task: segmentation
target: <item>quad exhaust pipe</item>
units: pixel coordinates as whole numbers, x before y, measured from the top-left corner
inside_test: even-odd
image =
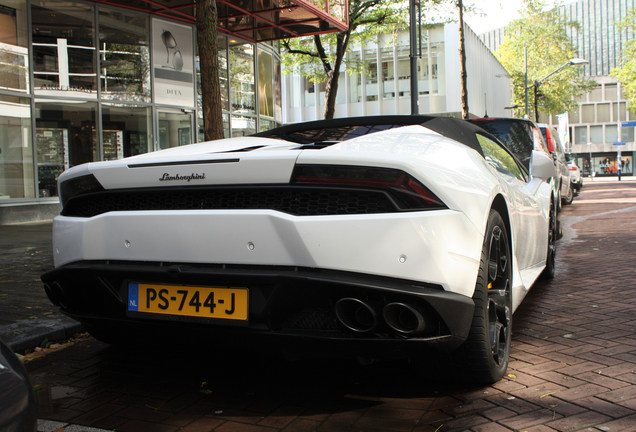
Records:
[[[422,309],[415,306],[400,302],[391,302],[383,306],[381,316],[388,327],[395,332],[403,335],[414,336],[423,333],[427,327],[427,314]],[[375,308],[365,301],[356,298],[348,297],[337,301],[335,307],[335,313],[337,318],[342,325],[353,332],[360,333],[369,333],[376,329],[379,323],[379,318]]]
[[[338,319],[346,328],[358,333],[366,333],[372,331],[377,326],[377,315],[374,309],[367,303],[361,300],[354,298],[343,298],[338,300],[335,306],[335,312]]]
[[[426,327],[426,322],[422,313],[415,308],[405,303],[394,302],[386,305],[383,309],[383,316],[386,323],[390,328],[399,333],[407,335],[415,335],[423,332]]]

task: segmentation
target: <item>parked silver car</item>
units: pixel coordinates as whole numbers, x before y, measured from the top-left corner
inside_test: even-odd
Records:
[[[574,191],[577,196],[583,187],[583,183],[581,175],[581,171],[576,163],[575,159],[572,155],[568,154],[566,156],[568,167],[571,187]]]
[[[557,173],[557,183],[560,187],[559,188],[561,200],[560,204],[571,204],[574,197],[574,191],[571,186],[568,164],[565,156],[565,152],[563,144],[554,127],[544,124],[538,124],[548,148],[548,149],[554,160]]]

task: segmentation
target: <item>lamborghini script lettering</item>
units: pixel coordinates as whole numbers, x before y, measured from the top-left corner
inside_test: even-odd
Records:
[[[199,174],[192,173],[189,175],[182,175],[178,174],[172,175],[168,173],[164,173],[162,177],[158,181],[180,181],[184,180],[188,182],[192,180],[205,180],[205,173]]]

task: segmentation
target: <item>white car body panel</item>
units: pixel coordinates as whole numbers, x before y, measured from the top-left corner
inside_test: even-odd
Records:
[[[446,204],[449,209],[385,214],[322,216],[295,216],[271,210],[179,210],[110,212],[89,218],[59,216],[55,218],[53,242],[56,267],[83,260],[126,260],[131,261],[300,266],[393,277],[442,285],[444,290],[471,297],[474,289],[489,211],[496,196],[501,195],[506,202],[510,218],[510,234],[513,252],[513,307],[517,307],[546,264],[547,231],[551,186],[538,178],[525,183],[516,179],[504,179],[474,150],[421,126],[407,126],[356,138],[318,150],[297,150],[297,145],[265,138],[251,137],[229,139],[175,148],[116,161],[93,163],[72,168],[60,176],[60,183],[70,178],[92,173],[106,189],[166,186],[159,180],[166,174],[199,175],[195,185],[288,184],[295,164],[320,164],[389,167],[409,172]],[[170,180],[169,187],[193,184],[192,179]],[[223,152],[258,146],[265,146],[248,152]]]

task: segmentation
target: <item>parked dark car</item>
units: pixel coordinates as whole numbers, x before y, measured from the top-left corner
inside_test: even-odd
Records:
[[[550,152],[539,128],[535,123],[528,119],[508,118],[479,118],[468,120],[479,126],[499,139],[520,161],[525,167],[528,172],[530,172],[530,162],[533,150],[545,153],[554,161],[553,157]],[[558,180],[556,175],[549,180],[553,190],[553,198],[557,208],[560,209],[561,197]]]
[[[34,398],[31,385],[24,367],[18,358],[13,352],[4,342],[0,341],[0,431],[23,432],[32,432],[36,431],[37,423]]]

